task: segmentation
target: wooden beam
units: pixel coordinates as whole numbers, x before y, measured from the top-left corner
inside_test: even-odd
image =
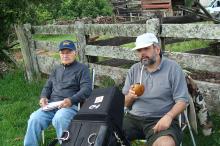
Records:
[[[76,35],[77,41],[78,43],[77,48],[79,55],[81,64],[82,63],[88,63],[88,59],[86,58],[85,53],[86,41],[87,43],[86,39],[85,28],[85,24],[83,22],[78,21],[76,22],[75,23],[74,28]]]
[[[121,59],[132,60],[138,60],[138,59],[132,50],[128,48],[123,48],[119,46],[101,46],[87,45],[85,48],[85,54],[89,56],[99,56],[113,58]]]
[[[35,42],[36,49],[41,49],[49,51],[58,51],[58,47],[60,43],[61,42],[56,42],[42,41],[37,41],[39,40],[33,42]],[[74,43],[76,47],[78,44],[78,43]]]
[[[27,78],[30,81],[32,81],[34,77],[34,76],[39,77],[39,70],[37,64],[37,60],[35,52],[34,43],[32,39],[31,31],[31,27],[30,24],[25,24],[27,25],[15,25],[15,30],[19,41],[21,45],[21,50],[24,61],[25,67]]]
[[[208,109],[212,111],[214,113],[218,113],[219,116],[220,114],[220,106],[219,108],[220,102],[220,84],[211,83],[202,81],[196,81],[197,84],[201,92],[204,96],[205,97],[205,101],[207,102]]]
[[[49,51],[58,51],[58,49],[59,43],[55,42],[41,41],[35,41],[36,50],[37,49],[41,49]]]
[[[220,38],[220,24],[162,24],[162,28],[161,37],[166,37],[183,38],[193,38],[204,39],[208,39],[219,40]]]
[[[32,29],[34,34],[73,34],[74,32],[74,25],[45,25],[43,26],[33,26]]]
[[[182,68],[189,68],[189,69],[205,71],[212,72],[220,72],[220,56],[213,56],[209,55],[195,54],[186,53],[174,52],[166,52],[164,55],[169,58],[176,61],[177,63],[181,65]]]
[[[145,24],[94,24],[85,24],[85,33],[89,35],[103,35],[120,36],[130,36],[134,37],[142,34],[146,32],[147,32]],[[153,24],[152,25],[153,27]]]
[[[220,24],[162,24],[162,25],[161,37],[165,37],[186,38],[191,38],[206,39],[210,39],[219,40],[220,38]],[[85,24],[85,34],[92,35],[106,35],[104,34],[115,36],[127,36],[134,37],[149,31],[151,32],[152,28],[155,28],[155,25],[158,26],[158,22],[156,21],[152,21],[152,19],[150,19],[151,23],[143,24]],[[33,26],[32,28],[35,34],[73,34],[74,32],[74,25],[49,25],[47,26]],[[158,32],[154,32],[152,33],[156,33]]]
[[[54,58],[43,55],[37,55],[38,62],[39,68],[41,72],[46,74],[50,74],[52,70],[55,66],[60,64],[60,61]]]
[[[116,85],[122,84],[124,81],[126,76],[127,70],[127,69],[118,68],[118,67],[107,66],[101,65],[90,63],[89,64],[90,67],[95,69],[96,74],[100,76],[108,76],[112,78],[115,82]]]

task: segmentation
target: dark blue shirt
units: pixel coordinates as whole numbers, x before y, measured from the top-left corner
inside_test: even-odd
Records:
[[[60,101],[66,98],[70,98],[73,104],[78,105],[76,104],[83,101],[90,96],[92,89],[92,85],[90,77],[90,73],[88,68],[87,66],[76,61],[74,61],[74,62],[68,65],[61,65],[57,66],[51,74],[44,87],[41,93],[41,97],[47,97],[49,100],[49,102]]]

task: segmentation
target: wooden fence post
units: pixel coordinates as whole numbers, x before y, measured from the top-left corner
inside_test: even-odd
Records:
[[[33,81],[34,77],[39,77],[40,75],[35,52],[35,46],[34,42],[32,38],[31,30],[31,26],[30,24],[26,24],[24,25],[15,25],[15,28],[18,39],[21,45],[21,51],[23,56],[25,67],[27,78],[29,81]]]
[[[134,21],[133,20],[133,17],[131,12],[130,14],[130,22]]]
[[[159,19],[155,18],[154,19],[150,19],[146,21],[146,31],[149,32],[156,34],[154,35],[159,35],[160,25]]]
[[[162,51],[166,50],[165,49],[165,39],[160,36],[161,32],[161,23],[160,19],[156,18],[152,19],[150,19],[146,21],[146,28],[147,32],[150,32],[155,34],[158,38],[159,42],[161,46]]]
[[[83,22],[77,21],[75,23],[75,27],[74,29],[76,34],[77,42],[77,49],[79,53],[80,61],[82,63],[88,63],[88,60],[85,55],[86,40],[85,33],[85,26]]]

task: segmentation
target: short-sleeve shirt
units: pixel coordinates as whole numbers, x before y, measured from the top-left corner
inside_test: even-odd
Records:
[[[160,64],[157,69],[153,72],[149,72],[144,69],[142,73],[142,81],[141,81],[145,88],[143,95],[139,96],[137,100],[133,104],[129,112],[134,115],[148,117],[161,117],[168,112],[169,112],[176,102],[180,100],[184,101],[188,104],[188,91],[184,73],[181,68],[176,62],[166,58],[162,57]],[[133,65],[129,70],[127,74],[125,84],[122,91],[124,95],[128,94],[131,85],[140,82],[140,78],[142,65],[140,62]]]

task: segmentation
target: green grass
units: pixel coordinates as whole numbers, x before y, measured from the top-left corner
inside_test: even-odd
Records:
[[[192,50],[198,48],[203,48],[208,47],[211,41],[205,40],[197,40],[193,39],[195,40],[186,41],[170,44],[165,45],[165,50],[169,51],[178,52],[184,52]],[[135,46],[134,42],[130,42],[132,43],[129,43],[121,45],[121,47],[126,48],[134,48]]]
[[[38,108],[38,97],[42,88],[44,80],[40,81],[36,81],[31,83],[26,82],[24,78],[23,72],[21,71],[15,70],[17,71],[12,71],[6,75],[3,76],[3,79],[0,79],[0,100],[1,104],[0,109],[0,145],[3,146],[20,146],[22,145],[25,132],[27,124],[27,121],[31,113]]]
[[[114,36],[104,35],[100,35],[99,38],[96,39],[96,41],[109,39],[112,38],[114,38]]]
[[[135,43],[134,42],[130,42],[132,43],[129,43],[121,45],[121,47],[126,48],[131,48],[131,49],[135,47]]]
[[[60,35],[62,34],[56,35],[49,35],[39,34],[35,34],[34,36],[33,34],[33,39],[35,40],[44,41],[59,42],[65,40],[71,40],[75,42],[77,41],[76,36],[73,34],[66,34]]]
[[[204,48],[208,47],[211,41],[203,40],[189,40],[191,41],[177,42],[179,43],[168,44],[165,46],[165,50],[169,51],[178,52],[184,52],[192,50],[198,48]]]

